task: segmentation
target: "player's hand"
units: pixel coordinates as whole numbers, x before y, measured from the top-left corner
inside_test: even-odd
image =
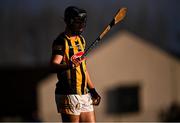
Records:
[[[81,64],[84,59],[82,59],[79,57],[80,58],[72,59],[71,60],[73,64],[72,65],[73,68],[77,67]]]
[[[93,103],[91,104],[98,106],[101,100],[101,99],[100,95],[96,92],[95,88],[93,88],[89,90],[90,94],[91,94]]]
[[[74,68],[79,66],[82,62],[83,60],[84,62],[85,58],[81,58],[81,56],[82,56],[84,52],[78,52],[78,53],[74,55],[71,57],[71,60],[73,64],[72,68],[73,67]]]

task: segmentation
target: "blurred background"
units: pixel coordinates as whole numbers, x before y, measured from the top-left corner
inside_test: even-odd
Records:
[[[0,95],[1,99],[0,104],[0,121],[60,121],[60,117],[57,113],[54,98],[54,91],[57,80],[55,74],[50,74],[48,66],[51,55],[51,49],[52,43],[59,33],[64,32],[65,25],[63,21],[63,16],[64,10],[67,6],[74,5],[86,9],[88,14],[88,19],[86,28],[83,34],[87,42],[87,47],[91,44],[105,27],[112,19],[117,10],[122,7],[128,7],[128,12],[126,18],[120,23],[113,27],[111,31],[107,34],[95,49],[88,55],[88,69],[97,89],[102,96],[102,102],[100,106],[96,108],[97,121],[180,121],[180,110],[179,106],[180,98],[180,30],[180,17],[178,13],[180,10],[180,0],[97,0],[79,0],[1,0],[0,2]]]

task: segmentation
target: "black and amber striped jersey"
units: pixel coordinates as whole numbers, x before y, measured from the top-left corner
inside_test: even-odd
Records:
[[[58,81],[56,85],[56,93],[59,94],[86,94],[87,92],[87,86],[86,67],[86,62],[84,59],[81,64],[77,67],[74,69],[70,69],[59,72],[57,72]],[[72,37],[68,37],[65,33],[61,33],[56,39],[57,40],[54,40],[52,48],[52,55],[62,55],[63,57],[61,64],[65,64],[71,67],[72,67],[72,61],[70,60],[73,55],[82,52],[84,52],[85,46],[85,42],[84,38],[80,35],[81,36]]]

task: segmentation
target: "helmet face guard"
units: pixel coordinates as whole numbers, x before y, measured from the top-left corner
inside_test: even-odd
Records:
[[[64,20],[67,25],[67,26],[70,30],[73,35],[80,35],[83,31],[84,27],[86,26],[87,14],[85,10],[81,9],[80,9],[76,7],[71,6],[71,7],[66,8],[64,15]]]

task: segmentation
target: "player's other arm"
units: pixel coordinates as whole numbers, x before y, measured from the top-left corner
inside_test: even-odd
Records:
[[[68,65],[66,64],[61,64],[62,60],[63,60],[64,52],[65,48],[64,50],[64,40],[59,37],[53,42],[52,49],[52,55],[50,60],[50,64],[51,72],[57,72],[62,71],[68,69]]]
[[[87,79],[87,83],[89,91],[92,97],[93,103],[93,105],[99,105],[101,98],[100,96],[97,92],[93,83],[90,78],[88,71],[86,71]]]

